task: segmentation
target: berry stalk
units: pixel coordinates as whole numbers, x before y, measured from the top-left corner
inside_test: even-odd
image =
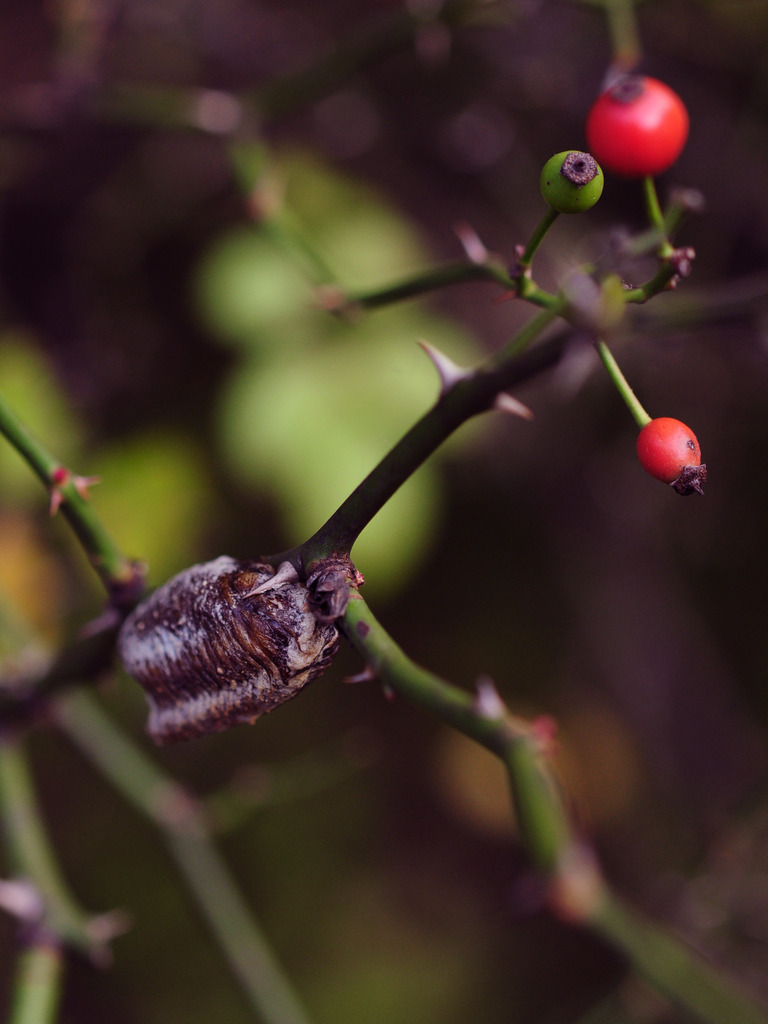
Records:
[[[603,364],[637,424],[641,429],[651,421],[651,417],[644,408],[627,381],[611,351],[602,339],[598,339],[596,343],[597,350]]]

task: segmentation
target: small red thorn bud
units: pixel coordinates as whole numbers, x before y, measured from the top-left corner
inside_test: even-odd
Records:
[[[530,725],[531,734],[533,735],[539,745],[540,751],[545,757],[551,758],[556,755],[558,748],[558,724],[555,718],[551,715],[543,714],[534,719]]]
[[[101,482],[100,476],[86,476],[75,475],[72,479],[75,488],[82,499],[87,501],[90,500],[89,488]]]
[[[49,507],[49,515],[52,516],[56,515],[64,501],[64,497],[61,491],[57,486],[51,492]]]

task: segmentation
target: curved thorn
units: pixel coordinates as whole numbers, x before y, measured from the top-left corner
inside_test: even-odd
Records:
[[[499,392],[496,397],[493,404],[495,409],[503,412],[526,420],[530,420],[534,418],[533,412],[522,402],[505,392]]]
[[[289,583],[297,582],[299,578],[295,567],[290,562],[286,561],[280,564],[275,574],[263,583],[244,594],[245,598],[260,594],[285,585]]]
[[[474,264],[485,264],[488,260],[489,254],[487,249],[472,226],[466,222],[460,222],[454,225],[454,230],[469,260]]]
[[[373,681],[377,679],[378,675],[370,666],[366,665],[363,670],[356,674],[344,677],[342,681],[346,684],[355,684]]]
[[[417,342],[437,369],[441,384],[441,395],[450,390],[454,385],[470,376],[471,372],[457,364],[441,351],[424,341]]]
[[[475,710],[481,717],[492,720],[504,718],[507,710],[500,696],[492,679],[487,676],[482,676],[476,681],[477,695],[475,702]]]

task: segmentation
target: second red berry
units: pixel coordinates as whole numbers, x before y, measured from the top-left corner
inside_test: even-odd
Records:
[[[650,421],[641,430],[637,440],[637,454],[642,467],[653,477],[671,485],[681,494],[703,493],[703,485],[706,481],[706,466],[701,463],[701,452],[698,439],[688,426],[676,419],[665,416]]]

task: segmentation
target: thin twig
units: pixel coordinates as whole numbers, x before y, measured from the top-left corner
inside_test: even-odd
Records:
[[[488,260],[483,262],[458,261],[432,267],[389,285],[363,292],[346,295],[340,289],[334,302],[323,303],[332,312],[346,313],[361,309],[371,310],[405,300],[415,298],[452,285],[480,280],[493,282],[511,290],[515,286],[506,269],[500,262]]]
[[[316,534],[294,551],[270,557],[269,561],[276,564],[284,560],[298,561],[307,573],[320,560],[335,554],[348,554],[359,534],[411,474],[460,426],[474,416],[491,408],[498,394],[532,377],[555,364],[562,354],[564,343],[562,335],[538,346],[524,357],[520,354],[555,318],[560,310],[544,310],[531,319],[506,346],[476,370],[468,371],[440,396],[437,402],[401,439],[332,515]]]
[[[21,953],[18,960],[14,982],[14,997],[7,1024],[52,1024],[56,1019],[62,989],[63,956],[61,948],[57,943],[42,937]]]
[[[46,448],[25,426],[1,397],[0,400],[0,431],[25,460],[47,488],[51,496],[51,511],[60,509],[73,530],[107,590],[122,601],[125,591],[133,595],[141,585],[140,574],[136,565],[124,556],[102,524],[88,499],[87,488],[90,481],[73,473],[49,452]]]
[[[37,804],[33,783],[21,739],[6,734],[0,741],[0,818],[11,865],[16,875],[30,883],[39,897],[40,907],[38,917],[25,923],[81,950],[97,960],[104,960],[106,947],[94,938],[89,928],[90,915],[80,908],[61,874]]]
[[[172,856],[229,965],[254,1009],[267,1024],[310,1024],[310,1019],[254,917],[212,838],[209,824],[201,805],[159,767],[111,721],[89,694],[79,692],[57,702],[56,713],[61,726],[82,752],[132,805],[160,829]]]
[[[596,932],[625,954],[636,972],[664,996],[693,1013],[698,1019],[715,1024],[767,1024],[768,1010],[743,991],[736,983],[722,974],[682,940],[643,915],[606,888],[593,906],[587,923]]]
[[[564,919],[591,929],[626,955],[633,968],[657,991],[709,1024],[768,1024],[768,1011],[679,939],[620,900],[609,887],[598,868],[593,854],[574,830],[547,758],[546,740],[537,733],[536,722],[529,724],[510,716],[497,694],[472,696],[414,663],[380,625],[359,593],[352,594],[342,624],[348,640],[388,688],[412,700],[501,758],[510,774],[521,838],[535,866],[549,878],[551,907]]]
[[[626,404],[637,424],[641,429],[652,419],[637,397],[620,368],[613,354],[602,339],[597,339],[596,347],[601,360],[613,382]]]

